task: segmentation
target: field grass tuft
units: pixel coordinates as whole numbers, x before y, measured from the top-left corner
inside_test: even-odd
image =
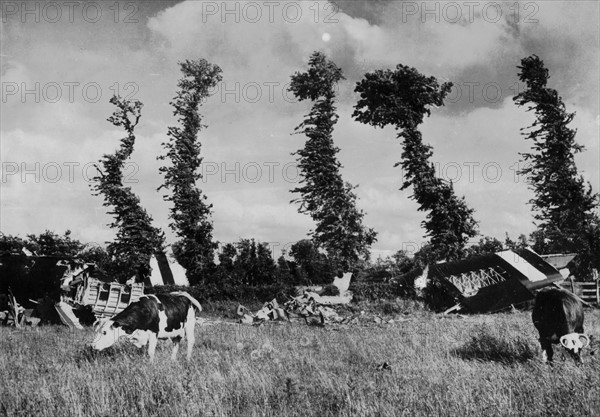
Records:
[[[452,353],[458,357],[465,360],[473,360],[499,362],[506,364],[510,364],[518,362],[523,363],[535,358],[535,352],[529,340],[518,334],[512,339],[501,338],[482,328],[478,330],[477,334],[471,337],[471,340],[464,345],[453,350]]]

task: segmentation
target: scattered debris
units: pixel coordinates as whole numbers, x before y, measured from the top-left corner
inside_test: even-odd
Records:
[[[8,290],[7,304],[6,305],[7,309],[0,312],[0,324],[4,325],[13,326],[20,328],[24,327],[25,325],[36,326],[39,324],[40,318],[32,317],[33,309],[26,309],[18,303],[10,288]]]
[[[448,314],[452,312],[461,310],[462,308],[461,304],[459,303],[457,303],[457,304],[449,308],[442,313],[444,314]]]
[[[335,277],[333,283],[333,285],[337,287],[339,289],[340,295],[342,295],[348,292],[349,287],[352,274],[352,273],[347,272],[349,273],[344,273],[342,277]]]
[[[335,277],[333,284],[339,289],[340,295],[336,296],[323,296],[316,292],[307,289],[315,290],[323,287],[301,287],[304,289],[303,294],[288,301],[281,307],[275,298],[271,302],[266,302],[260,310],[254,313],[242,305],[238,305],[237,314],[240,318],[240,323],[246,324],[259,325],[267,321],[275,321],[280,320],[294,322],[304,322],[310,325],[322,325],[330,323],[342,323],[345,319],[339,316],[338,313],[330,306],[341,304],[348,304],[352,298],[352,294],[348,290],[350,283],[352,273],[346,273],[341,277]]]
[[[72,328],[76,328],[77,329],[82,330],[83,328],[73,311],[73,307],[65,302],[61,301],[55,304],[55,308],[58,313],[61,320],[64,324]]]
[[[328,323],[339,323],[343,320],[334,309],[328,306],[321,305],[312,295],[313,294],[308,292],[298,297],[292,298],[281,307],[276,299],[265,303],[262,308],[255,313],[253,313],[245,307],[240,304],[236,313],[240,318],[240,323],[247,324],[259,325],[267,321],[275,321],[279,320],[293,322],[305,322],[306,324],[321,325]]]
[[[423,292],[426,287],[428,283],[429,269],[429,265],[427,265],[419,276],[414,279],[414,285],[416,293],[419,296],[423,296]]]
[[[264,303],[263,307],[255,313],[253,313],[248,309],[241,305],[238,306],[237,315],[241,317],[240,322],[244,324],[260,324],[265,321],[288,320],[286,312],[278,305],[276,298],[271,301]]]
[[[378,365],[377,368],[378,371],[391,371],[392,369],[391,364],[390,366],[387,362],[383,362],[383,363]]]

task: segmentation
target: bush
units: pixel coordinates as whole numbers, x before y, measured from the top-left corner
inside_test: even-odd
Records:
[[[285,302],[289,298],[294,296],[294,288],[280,284],[273,284],[258,286],[242,285],[218,285],[213,283],[188,287],[171,285],[148,287],[145,292],[153,294],[161,294],[176,291],[185,291],[195,298],[201,303],[206,302],[233,301],[242,304],[262,303],[276,298],[279,302]]]
[[[339,296],[340,292],[338,287],[332,284],[327,284],[329,285],[324,286],[323,290],[320,295],[325,296]]]

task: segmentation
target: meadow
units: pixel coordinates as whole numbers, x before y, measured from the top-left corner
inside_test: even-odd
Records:
[[[186,363],[184,343],[176,363],[169,360],[171,342],[159,342],[155,364],[149,364],[144,351],[123,343],[100,353],[91,352],[86,346],[93,336],[92,330],[76,331],[60,326],[50,326],[21,330],[0,327],[0,415],[17,416],[388,416],[588,416],[600,414],[600,352],[583,354],[584,365],[578,366],[557,347],[554,365],[541,363],[536,332],[526,311],[474,316],[442,316],[424,312],[384,316],[382,324],[363,319],[348,325],[307,326],[303,324],[271,323],[257,327],[217,321],[196,327],[196,344],[192,360]],[[600,335],[600,310],[586,310],[586,333]]]

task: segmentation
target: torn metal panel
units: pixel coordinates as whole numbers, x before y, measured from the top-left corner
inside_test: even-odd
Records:
[[[544,260],[558,270],[562,269],[567,267],[570,262],[575,258],[577,254],[573,253],[568,254],[556,254],[540,255]]]
[[[107,283],[91,277],[86,277],[81,285],[78,286],[76,295],[73,300],[74,303],[84,306],[90,305],[94,313],[98,318],[111,317],[117,314],[123,310],[130,304],[137,301],[144,293],[144,283],[121,284],[114,282]]]
[[[463,302],[469,310],[475,313],[482,313],[499,311],[511,306],[520,304],[534,298],[534,296],[518,279],[511,279],[498,284],[482,288],[477,295],[467,298]]]
[[[65,302],[61,301],[61,302],[55,304],[55,308],[58,313],[60,318],[63,323],[71,328],[75,328],[81,330],[84,328],[80,323],[78,318],[75,315],[71,306]]]
[[[351,272],[347,272],[342,275],[342,277],[335,277],[333,283],[333,285],[337,287],[340,293],[340,295],[342,295],[348,291],[350,285],[351,277],[352,279],[352,274]]]
[[[299,286],[295,288],[304,296],[315,301],[319,304],[326,305],[330,305],[349,304],[353,298],[353,294],[349,289],[350,283],[352,276],[352,272],[347,272],[342,275],[342,277],[334,277],[332,285],[338,288],[340,294],[335,296],[321,295],[323,292],[323,286]]]
[[[533,299],[535,291],[563,279],[560,273],[551,265],[533,251],[526,249],[512,251],[504,251],[493,254],[484,255],[461,261],[436,264],[430,266],[428,279],[436,279],[444,285],[450,294],[459,300],[461,304],[474,313],[494,312]]]
[[[312,292],[305,292],[306,297],[312,299],[319,304],[326,305],[330,305],[349,304],[354,296],[348,291],[343,295],[333,296],[322,296],[316,293]]]

